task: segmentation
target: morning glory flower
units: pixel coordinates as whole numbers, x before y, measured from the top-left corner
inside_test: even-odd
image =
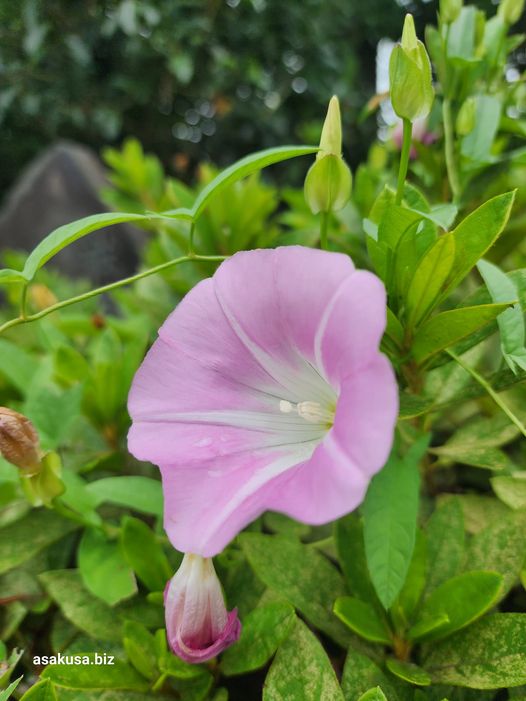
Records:
[[[309,524],[327,523],[353,510],[363,499],[372,476],[384,465],[390,451],[398,409],[397,386],[392,368],[378,347],[386,322],[386,297],[382,282],[370,272],[356,270],[347,255],[294,246],[237,253],[219,267],[213,277],[196,284],[168,318],[134,379],[128,405],[133,422],[129,436],[129,450],[138,458],[160,465],[165,501],[164,527],[174,547],[181,551],[210,557],[220,552],[239,531],[266,510],[274,510]]]
[[[189,663],[199,663],[211,659],[238,639],[241,631],[241,625],[237,617],[236,609],[228,613],[225,606],[222,590],[211,560],[194,554],[186,554],[179,569],[167,585],[165,593],[166,628],[169,644],[174,653]]]

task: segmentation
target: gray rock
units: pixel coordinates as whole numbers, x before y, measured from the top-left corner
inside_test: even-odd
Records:
[[[106,184],[104,167],[93,151],[83,146],[68,142],[58,142],[47,149],[26,168],[9,193],[0,214],[0,248],[10,248],[30,251],[49,233],[57,227],[82,217],[109,210],[100,199],[99,192]],[[98,285],[132,274],[136,269],[138,262],[138,247],[143,233],[129,225],[119,224],[93,233],[66,248],[48,263],[70,276],[88,278]]]

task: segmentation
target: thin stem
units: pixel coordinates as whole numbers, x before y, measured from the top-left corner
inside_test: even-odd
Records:
[[[320,221],[320,248],[324,250],[328,250],[328,230],[329,212],[321,212]]]
[[[94,289],[82,294],[56,303],[34,314],[13,319],[0,326],[0,334],[9,328],[25,323],[32,322],[44,317],[53,312],[63,308],[86,300],[99,295],[133,283],[149,276],[163,271],[179,264],[191,261],[204,261],[219,262],[224,260],[229,256],[216,256],[196,255],[194,254],[180,257],[158,265],[129,277]]]
[[[520,420],[513,412],[499,395],[484,378],[475,370],[468,365],[458,356],[452,350],[445,350],[449,355],[465,370],[482,386],[495,402],[508,417],[513,424],[517,427],[522,434],[526,437],[526,428]]]
[[[395,202],[397,205],[401,204],[403,196],[404,186],[407,174],[409,162],[412,138],[412,124],[410,120],[403,118],[403,137],[399,168],[398,181]]]
[[[195,225],[195,221],[191,221],[189,234],[188,251],[188,255],[193,257],[194,253],[194,239]]]
[[[21,298],[21,310],[20,314],[21,318],[25,319],[27,316],[27,298],[29,283],[24,283],[24,285],[22,289]]]
[[[460,196],[460,183],[456,164],[454,148],[454,139],[453,122],[450,98],[444,97],[442,107],[444,129],[445,156],[448,178],[452,193],[454,202],[457,203]]]

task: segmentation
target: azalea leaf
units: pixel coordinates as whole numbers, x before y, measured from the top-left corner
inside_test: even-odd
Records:
[[[386,665],[390,672],[399,678],[405,681],[418,686],[429,686],[432,680],[428,673],[423,669],[415,664],[398,660],[396,659],[390,658],[386,660]]]
[[[514,613],[497,613],[486,616],[464,630],[443,641],[430,646],[424,665],[435,684],[449,684],[477,689],[498,689],[526,684],[526,614]]]
[[[172,574],[172,569],[162,547],[154,533],[144,521],[127,516],[123,519],[121,533],[121,540],[124,556],[139,578],[150,591],[162,591]]]
[[[148,683],[133,667],[115,658],[112,665],[105,665],[95,664],[94,657],[96,653],[86,653],[85,657],[90,661],[83,665],[66,665],[62,664],[50,665],[43,671],[42,677],[51,680],[56,686],[72,689],[125,689],[143,691],[148,690]]]
[[[495,493],[503,503],[513,509],[521,509],[526,508],[526,471],[515,472],[513,476],[502,476],[491,478],[491,484]]]
[[[373,606],[353,597],[346,596],[337,598],[334,607],[334,612],[350,629],[368,641],[389,645],[392,643],[391,635],[385,621],[377,614]]]
[[[319,641],[303,622],[297,619],[294,627],[289,637],[280,647],[272,664],[266,679],[263,691],[263,701],[287,701],[292,698],[304,701],[345,701],[331,663]]]
[[[373,604],[378,606],[378,599],[370,578],[366,560],[363,530],[363,524],[356,511],[339,520],[335,527],[335,541],[339,562],[352,594],[363,601]]]
[[[162,517],[163,510],[162,487],[160,481],[141,476],[121,476],[103,478],[90,483],[87,487],[88,492],[96,498],[98,504],[107,502],[130,508],[140,512]]]
[[[454,497],[438,505],[428,522],[426,530],[429,564],[430,568],[426,585],[427,591],[431,591],[443,582],[456,575],[463,561],[465,544],[464,516],[461,504],[458,498]]]
[[[357,701],[388,701],[385,695],[379,686],[365,692]]]
[[[379,686],[385,693],[390,701],[399,701],[399,697],[395,689],[392,677],[389,679],[376,662],[351,647],[348,652],[342,675],[341,683],[344,696],[346,700],[353,701],[365,693],[372,687]]]
[[[224,675],[229,676],[250,672],[264,666],[283,642],[284,642],[295,626],[296,617],[292,606],[285,602],[273,602],[255,609],[243,619],[243,624],[240,638],[235,644],[226,650],[222,657],[221,668]]]

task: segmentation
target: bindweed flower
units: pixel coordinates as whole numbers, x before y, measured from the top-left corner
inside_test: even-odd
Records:
[[[382,282],[372,273],[355,269],[349,256],[297,246],[237,253],[219,267],[214,276],[197,284],[170,315],[134,378],[128,405],[133,422],[129,435],[129,449],[138,459],[151,461],[161,467],[165,504],[165,529],[176,549],[209,557],[221,551],[240,530],[266,510],[276,510],[311,525],[329,522],[353,510],[363,500],[370,478],[383,466],[391,447],[398,406],[397,386],[392,368],[378,348],[386,322],[386,297]]]
[[[41,454],[38,435],[31,421],[23,415],[5,407],[0,407],[0,454],[6,460],[19,468],[23,474],[28,475],[36,474],[41,469]]]
[[[226,609],[222,590],[211,560],[194,554],[186,554],[179,569],[167,585],[165,592],[165,604],[166,626],[168,641],[173,652],[185,661],[192,663],[204,662],[215,656],[238,639],[241,631],[241,625],[238,619],[236,609],[228,613]]]

